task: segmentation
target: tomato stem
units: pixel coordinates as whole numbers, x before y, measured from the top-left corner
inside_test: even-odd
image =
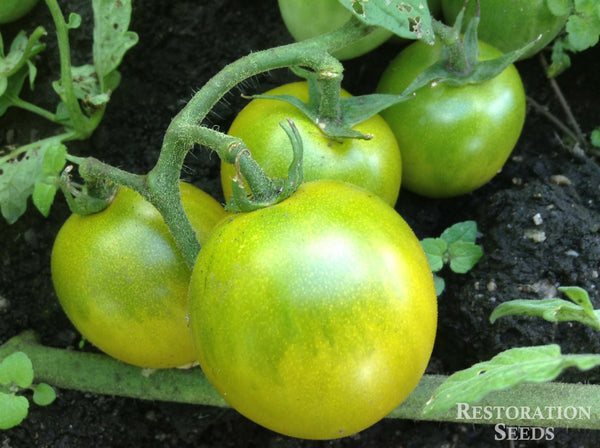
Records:
[[[315,71],[323,82],[321,110],[325,116],[339,115],[339,93],[341,86],[343,67],[330,53],[363,37],[372,31],[373,27],[365,25],[353,18],[348,24],[334,32],[303,41],[253,53],[226,66],[202,87],[172,121],[165,135],[160,155],[155,167],[148,173],[147,183],[149,190],[144,196],[150,200],[162,214],[178,245],[187,263],[192,267],[200,247],[191,225],[185,215],[179,197],[179,177],[186,155],[194,144],[205,145],[216,151],[222,160],[231,163],[246,146],[240,144],[235,151],[231,151],[231,141],[217,132],[203,126],[202,122],[217,102],[235,86],[249,78],[274,69],[298,66],[307,67]],[[249,183],[253,183],[253,194],[260,196],[273,187],[260,167],[244,154],[239,159],[241,172]]]
[[[32,361],[36,383],[45,382],[57,387],[101,394],[115,395],[136,398],[222,407],[230,407],[212,386],[198,367],[189,370],[173,369],[162,369],[150,371],[118,361],[106,355],[42,346],[33,331],[26,331],[5,342],[0,348],[0,360],[17,351],[23,351]],[[550,402],[554,407],[588,409],[592,418],[574,419],[561,419],[557,412],[552,418],[528,420],[526,415],[510,421],[511,426],[564,427],[600,430],[600,386],[588,384],[573,384],[554,382],[542,383],[526,383],[514,388],[496,392],[479,405],[513,408],[524,406],[530,409],[545,409]],[[422,413],[426,403],[447,377],[427,374],[423,376],[416,388],[402,404],[389,414],[388,418],[423,420]],[[460,423],[488,424],[505,423],[494,411],[489,418],[476,418],[472,410],[466,414],[454,409],[432,416],[432,420]]]

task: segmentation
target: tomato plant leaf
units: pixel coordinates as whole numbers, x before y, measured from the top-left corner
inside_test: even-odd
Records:
[[[581,288],[575,287],[560,287],[559,290],[565,293],[572,302],[558,298],[554,298],[538,300],[514,300],[505,302],[496,307],[490,316],[490,322],[493,323],[500,317],[512,315],[523,316],[532,316],[541,317],[551,322],[577,321],[600,331],[600,310],[594,310],[587,292]]]
[[[8,54],[4,55],[4,46],[0,47],[0,79],[9,77],[17,72],[34,56],[45,49],[45,45],[39,42],[41,38],[47,34],[44,28],[40,26],[36,28],[30,37],[28,38],[25,31],[21,31],[14,39],[11,44]],[[0,90],[0,94],[4,93]]]
[[[132,5],[130,0],[93,0],[92,4],[95,18],[93,56],[95,70],[98,75],[100,90],[104,93],[117,86],[108,87],[106,83],[107,79],[117,68],[128,50],[137,44],[139,38],[136,33],[128,30],[130,22]]]
[[[432,272],[437,272],[442,269],[445,261],[444,256],[446,253],[448,247],[447,242],[440,238],[426,238],[420,241],[420,242],[427,257]]]
[[[369,25],[378,26],[389,30],[399,36],[410,39],[419,39],[430,44],[434,42],[434,34],[432,29],[430,13],[426,1],[420,0],[339,0],[344,7],[353,13],[353,15],[361,21]]]
[[[489,393],[514,387],[527,382],[539,383],[553,380],[565,369],[569,367],[575,367],[581,370],[587,370],[600,365],[600,355],[590,354],[583,354],[563,355],[560,350],[560,346],[553,344],[544,346],[528,347],[521,347],[507,350],[497,355],[488,361],[478,363],[464,370],[459,371],[450,376],[434,393],[425,406],[422,414],[426,417],[449,410],[459,403],[476,403]]]
[[[475,243],[462,241],[457,241],[449,245],[448,250],[451,270],[456,273],[463,274],[471,270],[483,255],[483,251],[480,246],[476,245]]]
[[[441,295],[445,288],[445,280],[441,277],[437,275],[433,275],[435,289],[436,291],[436,295],[439,297]]]
[[[449,244],[459,241],[475,243],[477,235],[477,222],[470,220],[468,221],[460,222],[455,224],[444,230],[440,237]]]
[[[3,216],[10,225],[15,222],[26,211],[28,197],[34,194],[37,184],[55,185],[54,179],[59,179],[59,174],[66,161],[66,148],[60,142],[60,137],[51,137],[39,141],[31,148],[24,152],[20,159],[12,158],[0,163],[0,209]],[[54,196],[49,187],[40,186],[35,194],[34,203],[41,213],[47,215]]]
[[[0,392],[0,429],[5,430],[9,429],[20,424],[28,414],[29,404],[28,400],[24,397]]]
[[[40,406],[46,406],[52,403],[56,398],[56,393],[54,389],[49,385],[45,383],[41,383],[32,387],[34,393],[32,398],[35,403]]]
[[[22,388],[27,388],[31,386],[34,377],[33,372],[33,368],[30,358],[23,352],[14,352],[4,358],[0,364],[0,384],[4,384],[7,385],[13,383]]]
[[[12,97],[18,97],[21,91],[29,71],[27,67],[23,67],[18,72],[14,74],[8,79],[0,77],[0,91],[4,91],[0,95],[0,117],[4,114],[9,107],[13,104]]]

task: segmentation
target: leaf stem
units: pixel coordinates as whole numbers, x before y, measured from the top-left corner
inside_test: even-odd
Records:
[[[77,133],[77,138],[81,139],[85,139],[89,137],[94,128],[89,126],[87,118],[82,111],[75,93],[72,75],[70,48],[68,33],[69,33],[68,27],[57,0],[45,0],[51,14],[56,27],[57,36],[60,59],[61,72],[60,87],[63,92],[60,96],[65,103],[74,129]]]
[[[52,122],[58,123],[59,121],[55,114],[45,109],[27,101],[23,100],[15,95],[11,94],[6,94],[5,98],[9,100],[13,106],[18,107],[25,110],[38,115]]]

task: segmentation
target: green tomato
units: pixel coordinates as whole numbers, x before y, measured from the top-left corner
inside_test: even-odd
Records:
[[[33,7],[37,4],[38,0],[0,0],[0,24],[4,24],[9,23],[15,21],[23,16],[33,9]]]
[[[160,213],[135,191],[122,187],[109,207],[100,213],[84,216],[73,214],[60,229],[53,247],[51,262],[52,276],[57,296],[68,317],[84,337],[104,352],[119,360],[142,367],[163,368],[185,365],[195,361],[196,356],[187,326],[187,294],[191,272],[182,257]],[[188,184],[181,183],[181,194],[183,205],[200,241],[204,241],[216,223],[226,215],[222,206],[204,192]]]
[[[338,0],[278,0],[280,11],[284,22],[289,32],[296,41],[300,41],[338,29],[351,19],[352,13],[341,5]],[[371,34],[344,48],[333,53],[336,58],[343,60],[358,57],[374,49],[390,38],[394,34],[384,28],[379,28]]]
[[[253,212],[231,216],[217,226],[203,247],[193,270],[189,296],[190,327],[202,369],[222,397],[241,413],[253,421],[282,434],[307,439],[329,439],[347,436],[362,430],[383,418],[406,398],[418,383],[428,363],[434,342],[437,322],[437,302],[430,267],[418,240],[404,220],[385,202],[361,188],[337,181],[315,181],[304,184],[289,198],[276,205]]]
[[[541,39],[528,51],[520,59],[524,59],[532,56],[548,45],[558,34],[563,29],[571,10],[566,8],[567,14],[554,15],[548,7],[548,0],[479,0],[480,8],[480,22],[478,30],[478,38],[506,53],[521,48],[541,35]],[[453,24],[464,3],[464,0],[442,0],[442,6],[445,19],[448,23]],[[476,2],[472,0],[468,6],[463,21],[464,27],[473,16],[476,9]]]
[[[325,179],[346,181],[362,187],[378,195],[391,205],[395,204],[400,190],[402,166],[400,152],[394,136],[388,125],[380,116],[376,115],[354,127],[357,131],[374,136],[371,140],[353,139],[333,140],[321,133],[318,127],[297,108],[283,101],[266,99],[254,99],[240,112],[230,127],[228,134],[242,139],[249,149],[253,157],[271,177],[285,178],[293,156],[290,140],[279,124],[288,118],[292,119],[299,131],[303,142],[304,154],[303,163],[305,181]],[[291,95],[308,102],[308,84],[304,81],[283,85],[266,93],[272,95]],[[232,192],[231,179],[236,176],[233,164],[221,163],[221,179],[225,198],[230,199]],[[348,92],[342,90],[341,96],[351,96]]]
[[[414,98],[386,109],[381,114],[393,130],[401,150],[403,163],[402,187],[425,196],[439,198],[460,195],[473,191],[491,180],[504,165],[517,142],[525,120],[526,99],[521,79],[515,67],[511,65],[495,78],[482,83],[457,86],[440,83],[418,89]],[[390,64],[383,74],[377,89],[379,93],[399,94],[424,70],[440,59],[442,44],[431,46],[417,41],[403,50]],[[480,60],[491,59],[503,55],[497,49],[479,41]]]

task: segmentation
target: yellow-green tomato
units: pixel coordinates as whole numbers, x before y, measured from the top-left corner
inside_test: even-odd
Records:
[[[315,181],[302,184],[291,197],[274,206],[224,219],[215,229],[203,247],[194,268],[190,285],[190,326],[201,366],[209,380],[226,401],[249,419],[279,433],[305,439],[332,439],[351,435],[377,422],[398,406],[415,388],[427,366],[435,339],[437,320],[437,302],[430,267],[418,240],[404,220],[386,203],[371,193],[353,185],[336,181]]]
[[[38,0],[0,0],[0,24],[4,24],[12,22],[20,18],[26,14],[37,4]]]
[[[333,31],[341,27],[351,19],[352,13],[341,5],[338,0],[278,0],[281,15],[288,30],[297,42]],[[383,28],[379,28],[367,36],[344,48],[333,53],[334,56],[341,60],[354,58],[362,55],[372,50],[382,44],[392,36],[391,32]]]
[[[491,180],[503,166],[517,143],[525,120],[526,100],[523,86],[519,73],[513,64],[497,76],[483,83],[453,86],[443,82],[425,86],[417,90],[414,98],[384,110],[380,113],[393,130],[402,154],[403,169],[402,187],[425,196],[438,198],[455,196],[471,192]],[[383,74],[377,89],[378,93],[400,94],[420,73],[439,60],[443,47],[439,42],[432,46],[417,41],[405,48],[390,64]],[[479,46],[480,60],[496,58],[502,55],[500,51],[480,41]]]
[[[143,367],[166,368],[184,365],[196,361],[196,356],[187,325],[187,294],[191,272],[182,257],[160,213],[135,191],[122,187],[108,208],[99,213],[85,216],[73,214],[61,228],[54,243],[51,260],[52,276],[57,296],[69,319],[85,338],[107,354],[124,362]],[[189,184],[181,183],[181,197],[185,210],[200,241],[204,241],[216,223],[226,214],[221,205],[206,193]]]
[[[321,179],[345,181],[363,187],[381,197],[391,205],[395,204],[400,190],[402,167],[400,151],[392,130],[380,116],[376,115],[354,127],[357,131],[374,136],[371,140],[353,139],[333,140],[322,133],[317,126],[296,107],[283,101],[268,99],[254,99],[239,113],[229,129],[228,134],[242,139],[249,149],[253,157],[270,177],[286,178],[293,155],[291,144],[287,135],[279,124],[288,118],[292,119],[299,131],[302,138],[304,153],[303,159],[304,179],[308,181]],[[307,103],[308,99],[308,84],[304,82],[294,82],[279,87],[265,93],[271,95],[292,95]],[[232,178],[236,176],[233,164],[221,163],[221,179],[225,198],[230,199],[232,192]],[[342,89],[341,97],[352,96]]]

